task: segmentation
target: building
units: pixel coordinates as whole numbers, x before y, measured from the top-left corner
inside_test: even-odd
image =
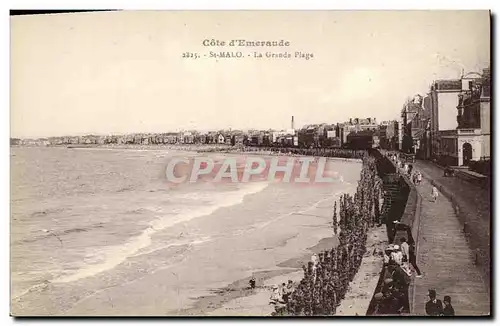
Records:
[[[481,132],[482,141],[481,156],[481,160],[490,160],[491,154],[491,141],[490,137],[491,133],[491,116],[490,112],[491,98],[491,73],[490,68],[483,69],[483,79],[482,90],[480,100],[480,110]]]
[[[362,130],[360,131],[353,131],[347,135],[347,147],[354,149],[361,149],[378,148],[380,144],[379,136],[376,131],[372,130]]]
[[[343,123],[337,123],[335,127],[335,137],[336,137],[340,139],[340,145],[341,147],[345,145],[347,142],[347,133],[345,133],[345,124]]]
[[[323,142],[323,146],[329,148],[340,148],[342,145],[341,139],[337,134],[337,125],[333,124],[332,125],[328,125],[325,129],[325,134],[326,132],[325,138]]]
[[[164,143],[169,144],[174,144],[178,142],[180,137],[179,138],[179,134],[175,132],[167,132],[169,133],[165,133],[163,137],[164,141]]]
[[[223,134],[222,133],[218,133],[215,139],[216,139],[216,143],[219,144],[224,144],[225,142],[225,138]]]
[[[305,125],[303,128],[298,131],[298,142],[299,146],[305,148],[318,147],[319,145],[319,126],[317,125]]]
[[[378,125],[376,119],[377,118],[366,118],[364,119],[357,119],[358,121],[359,128],[362,130],[373,130],[373,131],[378,129]]]
[[[398,149],[398,121],[394,120],[389,121],[384,121],[380,123],[378,131],[380,142],[380,147],[386,149],[390,150],[394,150]]]
[[[449,143],[449,130],[455,130],[458,125],[456,119],[456,107],[458,104],[458,95],[462,90],[462,83],[461,79],[455,79],[451,80],[438,80],[433,83],[430,89],[431,113],[430,135],[431,151],[431,156],[437,158],[443,156],[442,150],[451,146],[450,144],[443,144],[445,143]]]
[[[402,136],[400,149],[405,153],[417,154],[421,158],[426,158],[425,153],[427,149],[428,137],[426,130],[430,128],[431,113],[428,107],[426,108],[424,104],[424,97],[418,94],[411,99],[407,100],[402,109],[401,116],[400,125],[402,129],[400,135]],[[427,98],[427,103],[428,105],[431,99]]]
[[[490,158],[490,132],[491,128],[490,115],[490,104],[491,100],[490,91],[490,68],[483,70],[482,74],[474,72],[463,75],[458,80],[438,81],[432,85],[430,94],[431,100],[431,120],[430,125],[431,153],[442,165],[459,166],[468,165],[470,161],[486,160]]]
[[[279,144],[280,142],[281,137],[282,137],[288,134],[287,133],[286,131],[273,131],[272,134],[272,143],[275,144]]]
[[[377,118],[350,118],[348,122],[343,123],[343,138],[342,140],[345,145],[347,142],[347,135],[348,135],[352,132],[356,132],[360,131],[369,130],[375,131],[378,130],[378,125],[376,119]]]
[[[458,95],[457,116],[457,120],[458,124],[456,136],[456,147],[457,151],[456,155],[459,166],[465,165],[469,165],[470,161],[476,161],[490,159],[490,130],[491,126],[490,115],[490,69],[484,69],[482,75],[477,73],[469,73],[462,78],[462,92]]]
[[[195,138],[196,134],[192,131],[184,131],[179,133],[179,142],[183,144],[192,144],[195,142]]]

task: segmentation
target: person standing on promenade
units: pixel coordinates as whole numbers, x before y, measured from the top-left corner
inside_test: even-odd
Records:
[[[445,296],[443,301],[445,306],[443,310],[443,316],[455,316],[455,312],[454,309],[451,304],[451,297],[449,296]]]
[[[438,197],[438,193],[439,194],[437,189],[434,185],[432,188],[432,194],[433,202],[437,202],[436,201]]]
[[[430,289],[428,295],[430,299],[426,304],[425,308],[426,312],[427,315],[432,316],[439,316],[443,315],[443,308],[442,301],[436,298],[436,291],[432,289]]]
[[[406,238],[401,238],[402,245],[401,245],[403,248],[403,239],[405,240],[406,245],[408,245],[408,260],[410,264],[413,268],[417,274],[416,276],[417,278],[421,278],[423,276],[418,266],[417,267],[416,256],[416,245],[414,241],[410,246],[406,240]],[[409,226],[405,224],[398,221],[394,221],[393,223],[397,225],[396,228],[405,231],[409,234],[410,234],[411,230]],[[403,256],[404,258],[404,254],[403,252]]]
[[[422,276],[422,274],[418,266],[417,267],[416,256],[416,247],[415,249],[416,244],[415,243],[411,243],[413,244],[409,246],[409,262],[417,274],[416,276],[417,278],[421,278]]]
[[[422,179],[422,175],[420,171],[418,171],[417,174],[417,184],[419,185],[421,183]]]
[[[391,255],[392,260],[397,264],[401,266],[403,262],[403,255],[398,245],[395,245],[394,248],[394,250]]]
[[[409,246],[407,242],[405,237],[403,237],[400,239],[401,243],[401,250],[403,257],[403,262],[408,262],[409,258]]]

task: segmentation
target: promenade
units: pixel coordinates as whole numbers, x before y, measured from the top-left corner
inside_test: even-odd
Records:
[[[460,204],[469,210],[475,212],[481,220],[483,220],[489,223],[491,215],[491,195],[489,187],[485,188],[479,186],[479,185],[454,177],[444,177],[443,170],[431,162],[418,160],[414,165],[417,169],[422,172],[424,177],[432,180],[438,187],[442,187],[445,190],[451,190],[453,195]]]
[[[415,165],[416,169],[422,172],[423,176],[439,189],[438,190],[450,200],[457,216],[462,229],[466,226],[467,238],[469,246],[475,253],[478,257],[478,265],[481,269],[482,275],[488,290],[490,287],[490,281],[491,261],[490,256],[491,234],[491,193],[489,187],[482,187],[474,183],[469,182],[456,177],[445,177],[442,169],[431,162],[425,161],[417,161]]]
[[[418,240],[417,262],[424,275],[422,279],[414,278],[413,283],[413,306],[411,310],[413,315],[425,315],[425,304],[428,299],[428,290],[432,288],[437,291],[438,298],[442,300],[445,295],[451,296],[456,315],[490,315],[490,299],[488,286],[483,277],[481,268],[476,265],[474,256],[463,232],[463,226],[458,217],[455,208],[455,204],[440,191],[440,196],[436,202],[432,202],[431,192],[432,186],[431,182],[438,184],[440,189],[446,192],[453,193],[458,201],[464,201],[460,204],[477,206],[480,202],[474,202],[474,198],[482,194],[473,194],[474,188],[468,185],[457,187],[457,183],[464,182],[455,178],[445,179],[438,167],[426,162],[417,162],[414,167],[422,172],[424,178],[421,184],[416,187],[422,199],[421,206],[420,226]],[[482,213],[481,218],[486,220],[490,214],[485,215],[485,207],[475,208]]]

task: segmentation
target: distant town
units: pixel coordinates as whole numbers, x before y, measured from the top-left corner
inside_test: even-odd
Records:
[[[206,132],[187,130],[176,132],[154,133],[139,133],[123,135],[95,135],[54,137],[34,139],[23,139],[11,138],[11,146],[50,146],[137,145],[214,144],[232,146],[289,147],[312,148],[344,148],[359,149],[378,148],[390,150],[398,150],[421,159],[433,160],[444,166],[468,166],[479,161],[489,164],[490,156],[490,91],[491,79],[490,68],[486,68],[480,73],[473,72],[464,74],[458,79],[435,80],[425,95],[418,94],[408,97],[403,104],[397,119],[379,122],[375,117],[362,118],[356,117],[343,122],[311,124],[296,129],[293,115],[290,121],[290,130],[221,130]]]
[[[235,146],[239,145],[250,146],[273,146],[319,148],[362,147],[379,147],[381,143],[386,147],[397,138],[397,121],[385,121],[379,124],[375,118],[351,118],[348,122],[330,124],[326,123],[307,125],[299,129],[294,128],[294,117],[291,116],[290,129],[284,130],[217,130],[203,133],[195,130],[188,130],[177,132],[153,133],[139,133],[123,135],[95,135],[54,137],[34,139],[11,139],[11,145],[38,146],[87,145],[105,145],[110,144],[125,145],[129,144],[140,145],[185,144],[221,144]]]

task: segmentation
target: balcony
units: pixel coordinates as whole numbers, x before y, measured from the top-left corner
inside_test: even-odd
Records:
[[[457,118],[458,128],[456,129],[467,129],[480,128],[480,120],[479,105],[483,87],[479,83],[473,84],[471,82],[469,90],[463,90],[458,96],[458,104],[457,108],[458,112]]]
[[[465,128],[467,129],[457,129],[458,136],[459,135],[479,135],[481,134],[481,130],[479,129],[469,128]]]

